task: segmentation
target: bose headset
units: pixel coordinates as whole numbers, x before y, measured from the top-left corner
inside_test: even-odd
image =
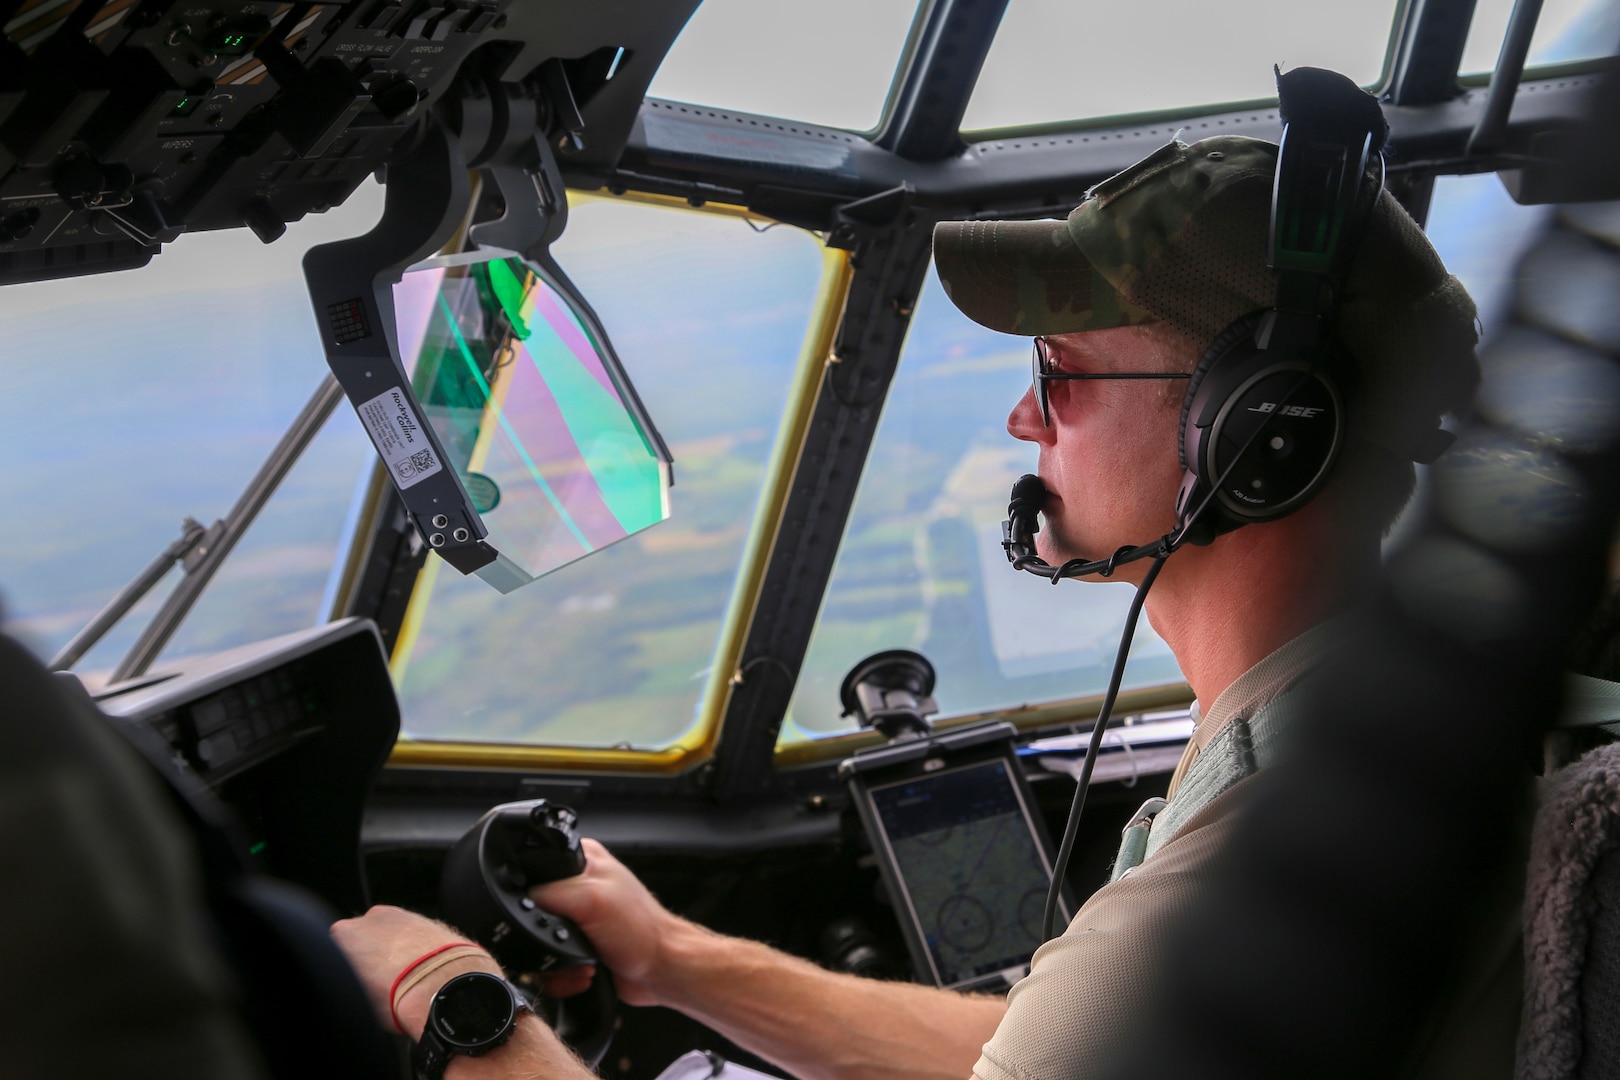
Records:
[[[1002,544],[1013,567],[1056,581],[1091,575],[1110,576],[1118,565],[1144,558],[1153,559],[1130,607],[1103,706],[1096,721],[1055,866],[1043,924],[1043,941],[1052,937],[1057,898],[1075,840],[1092,769],[1117,696],[1129,648],[1144,600],[1165,560],[1183,544],[1208,545],[1216,536],[1247,524],[1276,520],[1303,506],[1325,486],[1345,438],[1346,408],[1335,375],[1347,370],[1342,351],[1327,331],[1343,276],[1384,185],[1382,150],[1389,130],[1376,99],[1339,74],[1311,67],[1277,74],[1282,132],[1272,198],[1267,264],[1278,274],[1274,305],[1239,318],[1210,343],[1188,381],[1180,419],[1180,460],[1185,474],[1176,498],[1176,524],[1170,533],[1146,544],[1122,547],[1105,560],[1073,560],[1054,567],[1035,555],[1034,540],[1046,491],[1040,478],[1027,474],[1013,486]],[[1376,188],[1364,182],[1371,164],[1377,166]]]

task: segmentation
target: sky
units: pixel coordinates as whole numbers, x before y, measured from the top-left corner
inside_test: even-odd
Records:
[[[0,596],[12,631],[47,656],[121,586],[180,534],[180,521],[189,514],[205,524],[224,514],[327,371],[301,275],[301,259],[308,246],[366,232],[382,214],[382,188],[368,180],[342,207],[293,223],[277,242],[265,246],[245,229],[183,235],[140,270],[0,287],[0,380],[11,408],[0,430],[0,459],[27,465],[0,473],[0,499],[36,508],[38,526],[0,534]],[[365,444],[352,424],[329,424],[207,593],[181,640],[231,593],[231,582],[262,578],[277,596],[234,597],[234,603],[281,604],[293,579],[319,597],[349,494],[364,460]],[[88,664],[112,663],[150,605],[120,627]],[[278,632],[315,621],[313,601],[273,624]]]

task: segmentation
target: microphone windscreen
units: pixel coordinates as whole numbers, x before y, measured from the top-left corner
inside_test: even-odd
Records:
[[[1016,481],[1012,489],[1008,511],[1009,515],[1038,512],[1046,499],[1047,491],[1044,484],[1038,476],[1031,474],[1026,474]]]

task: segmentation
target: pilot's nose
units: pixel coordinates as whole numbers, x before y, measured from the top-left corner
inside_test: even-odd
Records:
[[[1009,414],[1006,425],[1008,433],[1017,439],[1040,443],[1050,443],[1054,436],[1053,429],[1043,424],[1038,404],[1035,398],[1033,388],[1026,389]]]

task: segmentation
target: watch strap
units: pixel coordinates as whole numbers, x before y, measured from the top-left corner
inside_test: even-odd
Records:
[[[410,1057],[413,1080],[441,1080],[453,1053],[429,1028],[424,1030],[422,1037],[413,1044]]]

